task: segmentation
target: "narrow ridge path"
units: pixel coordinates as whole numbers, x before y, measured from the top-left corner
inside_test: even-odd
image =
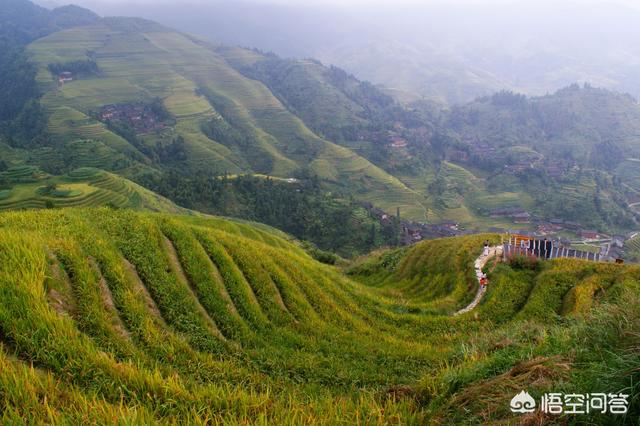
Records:
[[[503,246],[502,245],[498,246],[494,246],[489,248],[488,256],[484,256],[484,253],[479,257],[476,260],[474,264],[476,276],[479,284],[478,290],[474,299],[469,305],[453,314],[455,316],[460,315],[468,312],[474,309],[480,302],[486,291],[487,286],[480,285],[480,280],[482,276],[482,270],[488,261],[494,256],[498,257],[502,256],[503,252]]]

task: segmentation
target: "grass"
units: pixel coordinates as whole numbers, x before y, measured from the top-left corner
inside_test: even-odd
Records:
[[[11,188],[0,193],[0,211],[16,210],[20,209],[74,207],[88,207],[109,206],[117,208],[132,208],[151,211],[180,212],[186,212],[166,199],[157,195],[134,183],[118,176],[92,168],[83,168],[77,169],[64,176],[52,176],[43,174],[34,169],[14,168],[3,173],[8,180]],[[45,190],[48,185],[56,185],[56,189],[50,192]]]
[[[639,290],[640,268],[569,260],[544,262],[539,270],[518,270],[502,264],[490,273],[490,287],[478,309],[456,318],[450,315],[474,295],[473,262],[486,238],[496,241],[499,237],[491,235],[436,240],[393,251],[383,251],[359,261],[346,271],[316,262],[285,235],[272,229],[219,218],[155,214],[102,208],[0,213],[0,414],[3,422],[181,423],[282,424],[420,424],[441,419],[456,423],[468,411],[453,411],[455,406],[479,408],[473,415],[487,422],[518,420],[507,408],[514,386],[531,386],[533,391],[576,384],[589,391],[600,378],[575,363],[585,359],[598,369],[614,355],[621,369],[599,385],[609,392],[636,382],[622,370],[639,364],[625,349],[630,340],[619,341],[607,334],[634,332],[637,322],[629,294]],[[622,309],[630,319],[617,331],[601,316]],[[607,345],[601,359],[581,350],[585,338]],[[489,386],[493,397],[474,402],[472,396]],[[74,172],[76,180],[92,176],[91,169]],[[591,326],[598,327],[599,335],[584,334]],[[543,383],[538,380],[539,371],[549,371]]]

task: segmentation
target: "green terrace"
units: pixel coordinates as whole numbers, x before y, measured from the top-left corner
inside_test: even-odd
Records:
[[[485,239],[498,243],[499,236],[483,235],[427,241],[408,248],[381,251],[363,258],[344,269],[316,262],[294,241],[271,229],[218,218],[145,213],[102,208],[0,213],[0,416],[3,422],[98,423],[183,423],[394,424],[515,422],[518,418],[507,408],[511,398],[524,387],[537,398],[548,391],[624,391],[632,395],[630,416],[637,415],[637,364],[640,268],[567,259],[535,262],[487,262],[490,286],[478,307],[463,315],[452,315],[471,301],[478,287],[473,265]]]

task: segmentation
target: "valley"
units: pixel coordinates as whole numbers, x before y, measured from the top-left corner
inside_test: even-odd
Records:
[[[390,39],[388,50],[365,50],[351,59],[378,64],[370,72],[399,82],[396,89],[378,86],[333,65],[218,42],[137,17],[102,17],[77,5],[46,9],[25,0],[2,0],[0,10],[0,424],[412,425],[509,424],[634,424],[640,416],[640,168],[640,104],[631,96],[580,82],[538,97],[508,91],[503,79],[445,58],[426,57],[414,48],[412,67],[399,68],[409,52]],[[542,402],[557,393],[602,395],[619,403],[581,416],[550,411]],[[350,46],[323,41],[334,53],[349,55]],[[453,105],[433,101],[427,93],[450,99],[466,99]],[[418,85],[426,79],[434,86],[407,91],[403,84]],[[540,82],[565,78],[540,71]]]

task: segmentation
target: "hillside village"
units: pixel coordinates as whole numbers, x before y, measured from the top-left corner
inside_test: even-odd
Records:
[[[99,119],[104,122],[115,122],[124,124],[134,129],[137,134],[148,134],[163,130],[167,127],[160,117],[153,110],[149,105],[139,102],[140,103],[118,104],[112,104],[103,106],[98,115]]]
[[[578,223],[559,219],[552,219],[548,221],[534,219],[527,212],[520,208],[510,208],[493,211],[492,217],[508,217],[513,218],[515,224],[527,224],[532,226],[533,230],[518,228],[502,228],[492,227],[486,230],[491,233],[527,236],[533,238],[544,238],[554,242],[557,246],[562,248],[589,247],[591,252],[597,253],[600,257],[609,261],[616,261],[625,257],[625,243],[634,239],[639,234],[635,232],[630,232],[624,235],[611,236],[595,230],[585,229]],[[399,244],[405,247],[425,240],[477,234],[487,231],[464,229],[458,222],[448,220],[432,224],[409,221],[400,218],[400,235]],[[392,216],[369,203],[362,204],[372,217],[376,218],[382,226],[388,224],[392,221]]]

